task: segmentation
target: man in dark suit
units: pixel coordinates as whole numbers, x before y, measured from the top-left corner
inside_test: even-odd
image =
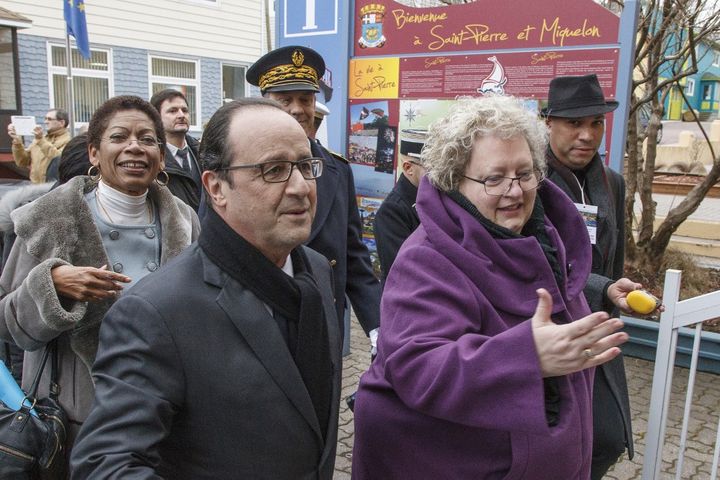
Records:
[[[150,100],[151,104],[160,112],[166,137],[165,160],[165,171],[168,176],[168,187],[171,193],[182,200],[197,212],[200,202],[202,190],[201,179],[202,170],[198,161],[198,141],[188,134],[190,126],[190,115],[186,98],[181,92],[173,89],[166,89],[154,94]]]
[[[407,139],[401,137],[399,161],[402,171],[393,189],[382,203],[376,215],[374,222],[374,232],[381,270],[381,276],[383,288],[391,267],[403,243],[415,230],[421,224],[415,206],[419,183],[426,171],[420,160],[420,155],[424,142],[425,133],[409,135]]]
[[[624,266],[624,211],[625,185],[622,176],[605,165],[598,153],[604,134],[605,114],[617,109],[618,101],[605,99],[595,74],[575,77],[557,77],[551,81],[548,97],[548,106],[543,111],[549,130],[549,144],[546,156],[548,167],[548,179],[565,191],[585,217],[592,244],[592,271],[584,292],[592,311],[604,310],[614,315],[617,308],[627,310],[625,295],[640,285],[622,277]],[[591,474],[593,480],[600,480],[627,448],[630,459],[634,455],[628,392],[622,354],[613,360],[597,367],[594,384],[593,407],[594,421],[593,456]]]
[[[336,308],[340,319],[344,316],[346,294],[365,333],[369,335],[373,346],[377,338],[379,323],[380,284],[373,272],[368,251],[362,240],[362,227],[356,201],[353,175],[347,161],[340,156],[329,151],[314,140],[310,142],[313,156],[324,158],[325,164],[323,176],[318,180],[318,206],[311,233],[306,245],[323,254],[332,264],[335,283]],[[319,82],[325,71],[325,63],[321,56],[312,49],[301,46],[288,46],[276,49],[263,56],[248,69],[246,76],[248,82],[259,87],[263,95],[279,102],[287,113],[293,116],[303,128],[309,138],[314,138],[315,93],[320,91]]]
[[[272,101],[257,98],[236,100],[223,106],[214,114],[204,133],[201,156],[207,167],[202,177],[209,205],[198,242],[118,300],[102,323],[98,355],[93,369],[96,391],[94,406],[74,448],[71,461],[73,478],[264,479],[332,479],[337,437],[341,369],[339,329],[332,297],[331,267],[323,256],[302,245],[309,235],[316,203],[316,180],[323,172],[322,160],[312,157],[306,136],[298,124]]]

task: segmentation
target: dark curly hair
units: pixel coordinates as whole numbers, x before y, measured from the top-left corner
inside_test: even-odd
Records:
[[[164,154],[164,146],[166,139],[160,115],[156,109],[148,102],[138,96],[118,96],[111,98],[102,104],[94,113],[89,124],[87,134],[88,144],[96,148],[100,147],[101,140],[107,128],[111,117],[116,113],[120,111],[135,110],[145,113],[153,123],[156,137],[161,144],[161,154]]]

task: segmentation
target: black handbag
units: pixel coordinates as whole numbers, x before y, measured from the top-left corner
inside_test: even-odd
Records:
[[[65,447],[68,421],[65,413],[58,403],[59,388],[57,382],[57,350],[56,339],[45,347],[39,366],[30,389],[19,410],[11,409],[0,401],[0,479],[31,479],[64,480],[67,474],[67,454]],[[47,360],[51,354],[51,380],[49,397],[37,399],[37,391]],[[36,412],[37,416],[30,413],[31,408]]]

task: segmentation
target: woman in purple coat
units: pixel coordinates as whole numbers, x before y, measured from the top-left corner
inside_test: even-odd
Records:
[[[546,136],[545,126],[517,100],[506,96],[459,100],[446,117],[433,124],[421,159],[429,172],[420,185],[417,202],[421,225],[404,243],[386,283],[381,310],[382,333],[376,359],[361,381],[355,407],[353,479],[589,479],[592,443],[592,391],[594,367],[617,356],[628,334],[616,332],[623,323],[602,312],[591,314],[582,292],[591,268],[590,242],[584,222],[567,196],[549,182],[543,183]]]

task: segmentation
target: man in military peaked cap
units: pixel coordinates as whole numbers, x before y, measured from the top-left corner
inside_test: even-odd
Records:
[[[319,81],[325,72],[325,63],[321,56],[312,49],[299,46],[288,46],[279,48],[268,53],[262,57],[249,68],[246,75],[248,82],[259,87],[264,96],[265,92],[279,91],[300,91],[304,90],[319,92]]]
[[[334,272],[336,305],[342,332],[346,294],[364,330],[374,345],[377,337],[379,321],[380,284],[373,272],[368,251],[361,239],[362,227],[356,201],[353,175],[347,161],[340,156],[332,153],[316,142],[310,141],[312,156],[323,158],[325,164],[322,176],[317,179],[317,209],[309,239],[306,245],[321,253],[329,260]],[[300,123],[309,138],[314,138],[314,121],[316,105],[315,94],[320,91],[320,80],[325,72],[325,62],[317,52],[305,46],[285,46],[267,53],[248,69],[246,78],[249,83],[259,87],[263,96],[275,100]]]

